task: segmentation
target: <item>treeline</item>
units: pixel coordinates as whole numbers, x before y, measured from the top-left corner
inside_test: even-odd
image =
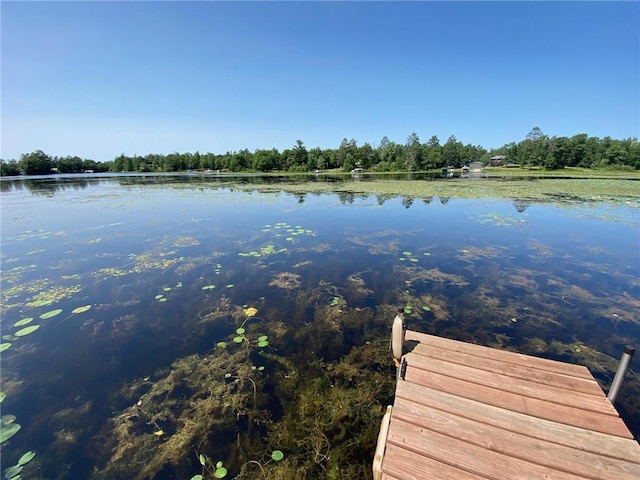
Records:
[[[77,156],[56,157],[52,157],[40,150],[35,151],[27,154],[22,154],[20,160],[0,161],[0,175],[4,176],[27,175],[43,175],[55,173],[73,173],[96,172],[108,172],[111,162],[99,162],[88,159],[83,159]]]
[[[268,172],[272,171],[303,172],[318,170],[340,169],[348,172],[355,168],[379,172],[421,171],[439,169],[446,166],[459,167],[474,162],[531,167],[542,167],[552,170],[566,167],[640,169],[640,145],[637,138],[618,140],[607,137],[602,139],[581,134],[570,137],[548,137],[536,126],[520,143],[513,142],[497,149],[487,150],[481,146],[465,145],[452,136],[442,145],[436,135],[423,144],[416,133],[412,133],[403,144],[395,143],[384,136],[376,148],[367,142],[360,146],[354,139],[343,139],[339,147],[334,149],[308,148],[298,139],[294,146],[281,152],[276,149],[259,149],[252,152],[247,149],[219,154],[207,152],[136,155],[130,156],[123,154],[108,162],[97,162],[76,157],[50,157],[39,150],[29,154],[23,154],[19,161],[0,162],[0,173],[4,175],[62,173],[73,173],[89,171],[102,172],[174,172],[192,170],[241,172],[245,171]]]

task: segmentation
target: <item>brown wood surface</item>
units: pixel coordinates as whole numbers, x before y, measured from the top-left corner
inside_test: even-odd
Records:
[[[396,405],[402,405],[405,400],[433,407],[448,413],[480,422],[512,432],[574,448],[608,457],[640,463],[640,446],[636,441],[555,422],[501,408],[436,390],[406,381],[398,381],[396,392]]]
[[[458,352],[431,345],[418,344],[411,353],[420,355],[422,357],[433,358],[452,363],[467,366],[526,380],[532,382],[556,387],[571,391],[591,394],[602,398],[603,391],[593,379],[589,379],[551,372],[533,367],[525,366],[477,356],[462,352]]]
[[[393,421],[400,420],[450,437],[456,440],[538,465],[588,478],[607,480],[640,480],[640,464],[596,454],[546,441],[533,438],[452,414],[427,406],[404,400],[395,406]]]
[[[640,446],[635,440],[586,367],[529,356],[407,331],[405,346],[409,347],[405,380],[398,379],[383,464],[383,480],[425,479],[510,480],[544,479],[640,480]]]
[[[589,379],[593,378],[586,366],[570,364],[493,348],[458,341],[407,330],[405,338],[405,341],[416,341],[424,345],[432,345],[451,350],[471,354],[477,356],[501,361],[518,365],[528,366],[551,372],[559,373]]]
[[[480,368],[457,364],[433,358],[413,354],[407,357],[407,362],[409,366],[459,379],[468,382],[473,389],[472,384],[477,384],[528,397],[542,400],[618,417],[618,413],[604,395],[595,395],[572,391],[557,387],[529,381],[524,379],[487,371]]]

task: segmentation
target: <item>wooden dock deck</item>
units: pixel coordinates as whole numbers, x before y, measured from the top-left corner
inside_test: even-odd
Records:
[[[391,412],[382,463],[382,479],[391,480],[419,479],[492,479],[499,480],[530,479],[559,479],[566,480],[589,479],[640,480],[640,447],[586,367],[518,354],[414,332],[407,330],[405,340],[405,377],[397,380],[395,400]]]

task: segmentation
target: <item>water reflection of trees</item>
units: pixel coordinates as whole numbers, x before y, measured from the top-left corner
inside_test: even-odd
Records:
[[[525,211],[529,206],[531,202],[527,200],[521,199],[514,199],[513,204],[517,211],[521,213]]]

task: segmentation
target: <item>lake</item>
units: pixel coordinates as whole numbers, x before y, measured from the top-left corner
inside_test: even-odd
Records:
[[[389,348],[390,325],[398,308],[404,308],[410,329],[587,366],[606,391],[611,381],[624,346],[640,340],[640,202],[529,201],[500,198],[422,197],[312,192],[261,191],[261,185],[278,181],[259,177],[141,176],[115,175],[2,180],[2,323],[2,469],[12,466],[29,450],[37,455],[24,465],[23,478],[189,478],[197,474],[247,478],[358,478],[368,477],[383,407],[393,400],[394,369]],[[616,406],[636,436],[640,435],[640,377],[629,372]]]

